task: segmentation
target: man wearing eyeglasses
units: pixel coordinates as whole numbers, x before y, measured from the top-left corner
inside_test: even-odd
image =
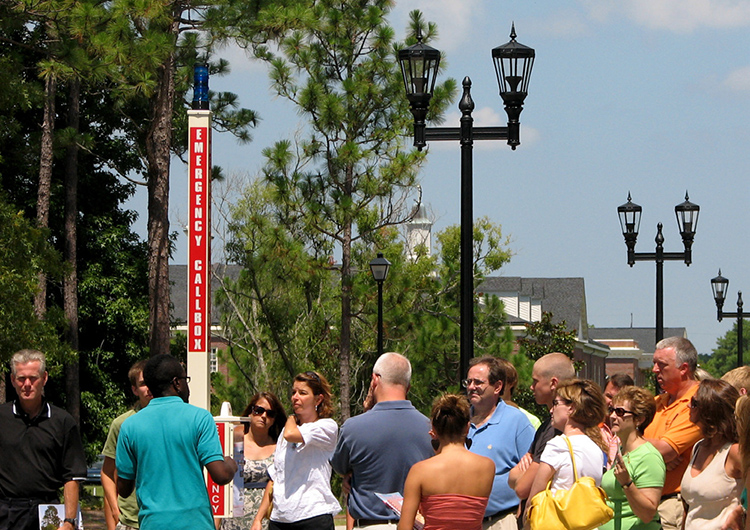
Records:
[[[659,510],[663,530],[676,530],[681,527],[684,509],[679,494],[681,479],[688,465],[693,446],[702,436],[699,427],[690,421],[689,403],[700,384],[694,378],[694,373],[697,367],[697,351],[690,341],[681,337],[668,337],[657,343],[653,359],[653,372],[659,385],[665,392],[656,397],[656,413],[652,422],[645,430],[644,438],[655,446],[663,456],[667,469]]]
[[[65,514],[61,530],[72,530],[77,529],[77,515],[79,492],[79,483],[86,477],[86,464],[84,451],[76,422],[70,414],[46,401],[44,390],[48,378],[45,355],[41,351],[26,349],[15,353],[11,360],[11,382],[17,393],[17,400],[0,405],[0,515],[0,530],[36,530],[40,529],[38,511],[39,504],[58,504],[58,489],[63,488]]]
[[[190,379],[181,363],[171,355],[163,354],[152,357],[143,369],[144,381],[154,397],[148,406],[123,422],[116,450],[117,483],[119,495],[128,496],[135,489],[139,507],[139,524],[141,530],[215,530],[208,494],[203,476],[203,466],[217,484],[224,485],[231,481],[237,469],[235,461],[230,457],[223,456],[215,422],[208,411],[188,404]]]
[[[430,424],[429,419],[415,409],[407,399],[412,369],[407,357],[391,352],[380,355],[373,368],[370,391],[374,404],[369,411],[348,419],[340,429],[337,445],[331,460],[333,470],[342,475],[351,474],[351,488],[348,500],[348,510],[354,521],[354,527],[370,530],[395,530],[398,519],[375,493],[403,492],[405,479],[412,465],[434,455],[429,436]]]
[[[470,450],[475,453],[492,459],[495,464],[495,478],[483,521],[483,530],[516,530],[519,500],[514,491],[508,484],[508,476],[511,469],[516,466],[529,449],[534,436],[534,430],[528,418],[518,409],[506,404],[501,398],[506,380],[504,368],[496,358],[489,356],[471,359],[466,381],[462,381],[471,405],[471,421],[467,439],[471,441]]]

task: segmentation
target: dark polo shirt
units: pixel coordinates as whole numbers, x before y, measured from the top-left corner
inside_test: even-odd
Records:
[[[539,427],[536,432],[529,451],[531,453],[533,462],[540,462],[541,455],[548,441],[554,437],[563,433],[553,427],[551,421],[551,417],[549,417]]]
[[[30,499],[47,502],[57,502],[59,489],[68,481],[86,477],[86,464],[84,451],[76,422],[67,412],[44,401],[41,412],[34,418],[30,418],[22,409],[18,403],[14,401],[0,405],[0,499]]]

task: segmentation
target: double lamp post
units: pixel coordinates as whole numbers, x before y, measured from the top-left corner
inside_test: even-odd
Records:
[[[468,76],[463,79],[463,94],[458,106],[461,113],[460,127],[427,128],[425,123],[431,98],[433,94],[442,52],[423,43],[421,33],[417,32],[417,43],[397,52],[408,99],[414,119],[414,146],[421,150],[427,145],[427,141],[459,141],[461,148],[460,278],[460,355],[459,380],[466,378],[470,360],[473,356],[474,290],[473,234],[473,159],[473,140],[505,140],[514,151],[520,143],[520,126],[519,119],[528,90],[528,85],[535,56],[535,50],[517,42],[515,30],[513,25],[509,42],[491,50],[500,93],[508,116],[507,127],[474,127],[472,115],[475,106],[470,93],[471,81]]]
[[[685,201],[674,208],[677,221],[684,247],[684,252],[665,252],[663,247],[664,239],[662,232],[662,222],[657,224],[656,247],[655,253],[635,253],[635,247],[639,229],[642,207],[632,202],[630,194],[626,203],[618,207],[618,214],[627,249],[627,262],[632,267],[636,261],[654,261],[656,265],[656,315],[655,342],[657,343],[664,338],[663,311],[664,307],[663,294],[663,267],[664,261],[679,260],[689,266],[692,261],[692,246],[697,226],[699,211],[699,206],[690,202],[686,192]]]

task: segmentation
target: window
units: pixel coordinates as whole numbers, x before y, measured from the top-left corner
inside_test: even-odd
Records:
[[[212,347],[210,352],[209,361],[209,372],[212,373],[218,372],[218,348]]]

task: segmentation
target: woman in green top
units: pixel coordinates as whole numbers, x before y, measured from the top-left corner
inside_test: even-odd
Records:
[[[655,405],[654,396],[648,390],[633,386],[622,387],[609,408],[612,432],[620,438],[621,446],[613,465],[603,476],[601,486],[609,497],[608,504],[614,509],[614,518],[600,528],[600,530],[660,530],[660,521],[657,511],[664,482],[666,470],[663,458],[656,448],[643,438],[643,431],[651,422],[655,413]]]

